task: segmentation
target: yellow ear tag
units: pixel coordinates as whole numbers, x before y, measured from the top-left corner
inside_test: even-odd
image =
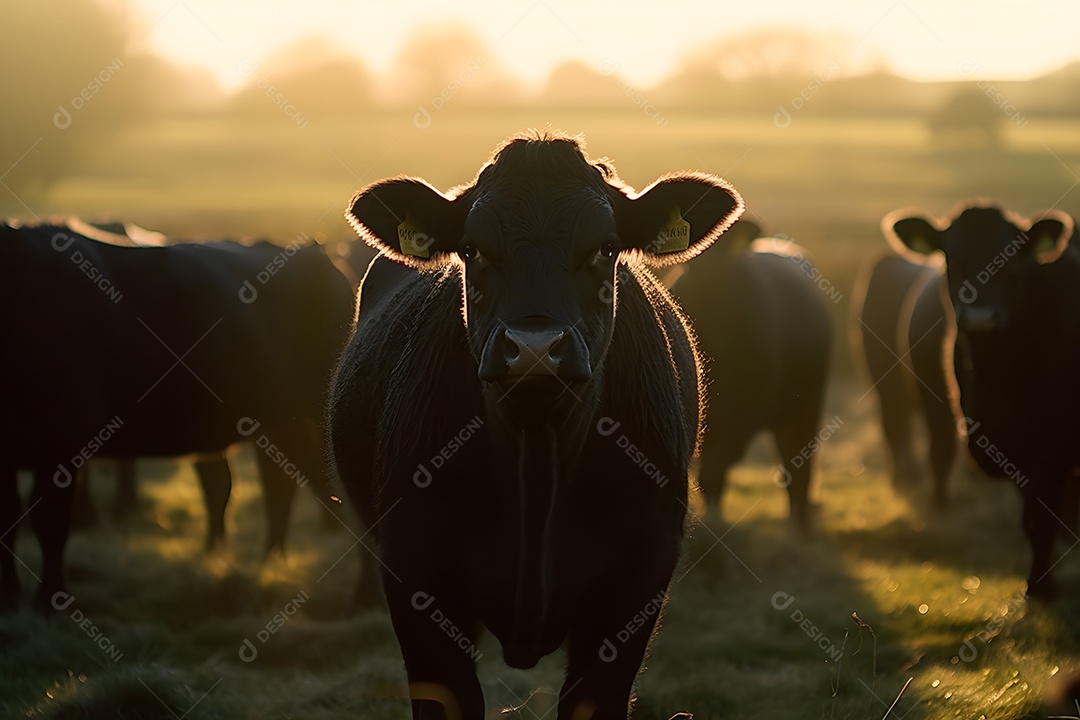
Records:
[[[429,248],[434,239],[422,232],[407,216],[402,223],[397,227],[399,246],[403,254],[424,258],[430,258]]]
[[[657,254],[683,251],[688,248],[690,240],[690,223],[683,218],[679,207],[674,207],[667,222],[659,229],[655,243],[655,250]]]

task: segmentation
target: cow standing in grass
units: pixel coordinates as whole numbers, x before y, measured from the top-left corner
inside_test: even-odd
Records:
[[[921,422],[927,431],[929,464],[933,480],[933,498],[938,509],[947,505],[947,483],[956,455],[958,439],[950,392],[951,365],[945,357],[949,333],[954,323],[946,310],[941,288],[941,269],[925,263],[913,262],[890,251],[872,262],[862,274],[853,304],[851,341],[855,356],[863,359],[872,390],[877,395],[883,434],[892,464],[892,486],[897,493],[908,494],[920,486],[921,464],[915,449],[915,422]]]
[[[352,288],[318,246],[283,248],[264,242],[249,246],[228,242],[157,247],[119,247],[100,243],[58,226],[0,227],[0,298],[7,310],[1,330],[9,345],[3,361],[8,384],[0,413],[6,435],[0,459],[0,568],[4,600],[11,606],[18,600],[15,547],[17,521],[22,514],[16,480],[17,469],[34,471],[34,495],[27,511],[43,553],[36,605],[45,609],[63,588],[63,552],[69,530],[74,473],[92,456],[135,457],[220,453],[233,442],[255,441],[268,512],[267,549],[283,546],[288,511],[298,483],[318,480],[323,471],[321,423],[327,382],[348,330],[353,307]]]
[[[966,423],[968,450],[980,469],[991,476],[1009,478],[1019,487],[1023,498],[1023,526],[1032,548],[1032,562],[1028,582],[1028,595],[1047,598],[1057,590],[1051,572],[1054,540],[1064,512],[1065,485],[1080,462],[1080,373],[1080,247],[1069,241],[1075,231],[1073,218],[1061,211],[1050,211],[1031,221],[987,203],[972,203],[942,222],[918,213],[896,212],[885,218],[884,228],[898,246],[923,254],[942,252],[946,259],[948,291],[957,322],[954,363],[960,407]]]
[[[589,161],[579,140],[546,132],[516,137],[502,145],[473,182],[446,196],[417,178],[380,181],[357,194],[346,215],[361,237],[391,258],[421,271],[388,288],[370,314],[361,307],[361,319],[340,366],[331,403],[331,439],[339,474],[377,545],[385,595],[404,658],[415,717],[483,718],[485,701],[475,671],[475,645],[484,626],[500,641],[507,665],[525,669],[564,645],[569,662],[559,705],[559,717],[626,718],[634,682],[659,615],[683,541],[690,463],[698,439],[703,389],[693,334],[669,294],[645,268],[688,260],[712,244],[742,212],[742,200],[724,181],[702,174],[667,175],[638,195],[622,183],[610,164]]]
[[[761,228],[745,219],[731,227],[723,251],[713,251],[686,269],[671,288],[694,323],[709,376],[709,411],[697,479],[709,503],[721,502],[729,468],[740,460],[754,436],[767,429],[774,437],[781,461],[778,479],[788,489],[793,526],[805,534],[811,526],[809,496],[812,460],[815,453],[828,371],[832,326],[822,293],[806,271],[811,267],[803,249],[791,243],[764,241],[754,244]]]

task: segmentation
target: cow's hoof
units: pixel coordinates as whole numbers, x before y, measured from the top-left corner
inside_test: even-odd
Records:
[[[71,603],[74,599],[72,595],[59,586],[49,587],[41,585],[37,591],[34,598],[33,607],[36,612],[43,615],[53,615],[60,611],[65,610]]]

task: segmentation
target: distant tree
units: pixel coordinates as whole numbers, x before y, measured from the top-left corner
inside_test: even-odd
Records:
[[[290,45],[261,62],[242,65],[239,70],[249,76],[246,84],[231,99],[230,110],[247,115],[283,115],[300,125],[310,118],[338,114],[353,114],[369,110],[373,103],[373,81],[370,73],[358,57],[334,46],[322,38],[310,37]]]
[[[504,69],[482,39],[466,26],[452,24],[419,28],[406,41],[396,59],[387,78],[385,95],[391,104],[434,103],[439,106],[451,102],[456,104],[477,103],[503,105],[520,97],[520,90],[516,82]]]
[[[657,89],[662,102],[685,107],[714,110],[771,111],[807,87],[811,79],[817,78],[819,83],[846,74],[850,43],[845,36],[818,34],[799,28],[772,25],[728,36],[689,50],[680,60],[675,72]]]
[[[806,77],[818,75],[825,71],[835,75],[848,61],[848,47],[850,43],[845,36],[823,35],[795,27],[771,26],[724,37],[687,53],[680,63],[680,69],[687,71],[707,71],[715,73],[728,80],[786,76],[793,77]]]
[[[997,146],[1001,144],[1001,127],[1004,116],[984,92],[975,87],[963,87],[949,95],[942,106],[936,111],[930,114],[927,120],[932,139],[937,145],[946,147],[975,148]]]
[[[129,124],[171,105],[177,81],[187,77],[161,60],[129,50],[133,27],[128,18],[93,0],[21,0],[4,6],[4,38],[0,46],[0,95],[5,102],[0,127],[4,140],[0,147],[0,174],[7,189],[0,187],[0,205],[22,215],[35,211],[35,207],[52,183],[75,170]]]
[[[575,60],[565,62],[557,66],[551,73],[538,99],[545,106],[564,107],[613,108],[619,109],[624,108],[633,100],[628,95],[627,81],[619,75],[617,67],[604,67],[604,75],[596,68]]]

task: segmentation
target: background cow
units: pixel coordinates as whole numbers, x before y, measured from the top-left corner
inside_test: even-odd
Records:
[[[981,469],[990,476],[1011,478],[1021,491],[1024,500],[1023,525],[1032,546],[1032,563],[1028,581],[1028,595],[1045,598],[1054,594],[1056,584],[1051,574],[1053,542],[1064,511],[1065,484],[1080,461],[1080,416],[1080,375],[1076,370],[1080,357],[1080,248],[1069,242],[1075,231],[1073,219],[1062,211],[1048,211],[1032,221],[987,203],[971,203],[942,221],[917,213],[898,211],[884,218],[883,228],[897,246],[923,254],[944,253],[949,293],[957,324],[954,364],[961,408],[966,420],[968,451]]]
[[[352,289],[318,246],[284,248],[265,243],[248,246],[228,242],[154,247],[119,247],[96,242],[58,226],[15,227],[0,225],[0,247],[4,253],[0,282],[5,307],[13,308],[3,328],[13,350],[5,355],[6,377],[16,378],[1,409],[5,428],[12,428],[0,464],[0,524],[5,530],[5,552],[0,557],[4,595],[10,604],[17,601],[18,588],[13,556],[16,522],[21,513],[15,477],[19,467],[34,470],[34,496],[28,511],[44,557],[36,603],[43,607],[63,587],[62,556],[69,529],[73,474],[92,456],[133,457],[215,453],[240,440],[255,440],[268,509],[268,549],[282,546],[287,513],[272,510],[290,505],[296,486],[323,473],[320,424],[326,382],[348,327],[352,306]]]
[[[854,356],[863,360],[871,388],[878,398],[881,425],[892,467],[892,485],[899,494],[909,494],[919,487],[927,460],[933,479],[934,503],[940,508],[947,504],[947,482],[956,457],[957,427],[952,408],[950,378],[952,371],[945,358],[947,339],[953,322],[945,307],[941,286],[941,269],[925,262],[914,262],[888,251],[867,265],[857,283],[857,295],[852,305],[851,343]],[[917,457],[916,423],[921,423],[927,436],[928,458]]]
[[[749,220],[739,220],[727,233],[732,239],[689,266],[671,287],[682,307],[693,320],[700,347],[707,360],[709,406],[698,479],[709,504],[721,500],[730,467],[741,459],[753,437],[765,429],[773,436],[781,458],[779,482],[788,488],[793,523],[803,532],[809,531],[811,466],[821,415],[830,355],[831,322],[820,291],[806,272],[806,252],[791,243],[752,243],[760,234],[760,228]]]
[[[710,245],[742,213],[742,200],[723,180],[700,174],[668,176],[635,195],[608,164],[589,161],[579,140],[547,133],[515,137],[499,148],[474,181],[447,197],[420,180],[398,177],[358,192],[346,215],[361,237],[395,260],[423,269],[391,287],[370,314],[365,311],[339,368],[330,413],[333,450],[340,476],[379,546],[383,586],[407,670],[415,717],[440,709],[448,717],[482,718],[485,700],[475,673],[475,645],[481,625],[496,635],[508,665],[526,669],[565,643],[569,667],[560,699],[560,716],[625,717],[634,681],[658,618],[682,544],[691,458],[698,438],[702,384],[692,334],[667,292],[643,266],[685,261]]]

